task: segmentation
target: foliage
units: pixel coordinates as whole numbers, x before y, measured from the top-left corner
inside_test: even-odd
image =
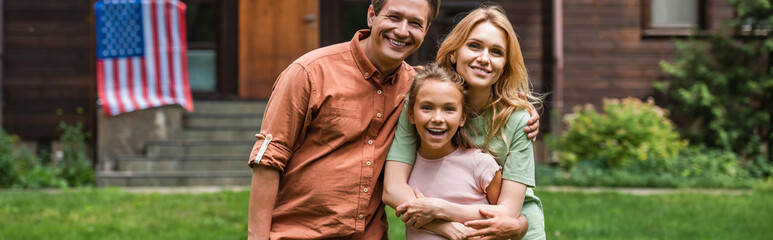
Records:
[[[0,187],[8,187],[18,178],[19,172],[18,165],[16,164],[14,144],[18,141],[14,137],[8,134],[2,129],[0,129]]]
[[[571,167],[583,161],[597,162],[603,167],[615,168],[620,167],[643,166],[651,166],[656,171],[668,168],[674,164],[671,160],[688,144],[673,131],[673,125],[666,117],[666,111],[654,105],[651,99],[646,102],[633,98],[627,98],[622,100],[612,99],[604,99],[604,113],[599,113],[590,105],[583,108],[576,108],[573,114],[567,116],[568,129],[565,134],[558,139],[557,144],[553,147],[558,149],[561,163],[566,166]]]
[[[69,125],[63,122],[58,126],[61,133],[59,140],[63,143],[63,154],[61,162],[62,166],[62,177],[67,181],[70,186],[78,186],[93,185],[95,177],[95,174],[90,160],[86,154],[85,145],[85,136],[82,130],[83,127],[81,123],[74,125]]]
[[[668,105],[683,128],[682,134],[693,143],[699,143],[711,148],[731,150],[739,154],[755,177],[770,176],[770,164],[773,160],[773,90],[773,15],[773,9],[769,1],[751,0],[730,0],[736,11],[736,18],[730,21],[726,29],[710,33],[701,33],[698,37],[676,42],[677,52],[673,62],[661,62],[662,69],[674,78],[668,81],[655,83],[655,87],[676,103]]]
[[[61,169],[49,164],[42,164],[42,160],[33,154],[26,148],[20,148],[17,152],[17,165],[20,170],[19,174],[11,186],[14,188],[36,188],[59,187],[66,187],[67,183],[64,179],[60,178]]]
[[[85,150],[85,136],[82,132],[82,125],[78,124],[74,126],[62,123],[59,127],[62,133],[60,139],[64,147],[62,156],[57,165],[50,165],[49,154],[41,154],[37,156],[24,146],[17,146],[19,141],[17,136],[7,134],[4,130],[0,129],[0,188],[39,188],[77,186],[84,186],[93,185],[94,179],[94,171]]]
[[[751,178],[739,165],[739,160],[733,152],[706,148],[702,146],[692,146],[685,149],[674,159],[669,167],[653,166],[646,164],[657,164],[657,161],[646,161],[624,167],[610,168],[605,167],[601,161],[584,161],[570,168],[560,168],[537,165],[537,181],[539,185],[599,186],[618,187],[645,187],[668,188],[750,188],[760,180]]]

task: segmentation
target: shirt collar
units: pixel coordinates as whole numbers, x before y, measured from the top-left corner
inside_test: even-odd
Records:
[[[361,40],[366,38],[370,36],[371,32],[369,29],[363,29],[356,32],[351,42],[352,46],[355,46],[352,49],[352,54],[357,65],[362,75],[365,79],[377,79],[380,83],[385,84],[391,84],[395,82],[401,72],[403,71],[407,64],[403,63],[398,68],[395,73],[389,76],[384,77],[382,73],[375,67],[364,52],[360,43]]]

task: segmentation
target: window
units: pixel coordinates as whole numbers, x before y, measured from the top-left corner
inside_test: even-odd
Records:
[[[189,79],[194,98],[226,98],[237,93],[238,73],[238,32],[238,1],[198,0],[184,0],[186,7],[186,25],[188,45],[188,59]]]
[[[187,29],[188,51],[189,79],[192,92],[193,91],[211,92],[215,90],[216,78],[216,54],[217,18],[216,5],[214,1],[200,1],[196,2],[189,2],[187,5],[186,19]]]
[[[694,34],[695,30],[704,28],[704,18],[705,0],[643,0],[642,4],[643,34],[651,36],[682,36]]]

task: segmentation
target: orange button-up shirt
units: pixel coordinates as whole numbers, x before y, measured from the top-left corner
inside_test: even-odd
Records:
[[[410,87],[414,73],[412,67],[404,62],[391,76],[383,76],[369,60],[360,46],[360,41],[370,35],[369,30],[360,30],[351,41],[322,48],[308,53],[296,60],[280,75],[275,84],[264,115],[259,139],[255,144],[250,156],[249,165],[259,164],[277,168],[280,172],[280,183],[271,225],[270,239],[295,238],[316,239],[325,238],[378,239],[386,237],[386,219],[381,201],[383,178],[381,174],[402,106],[403,97]]]

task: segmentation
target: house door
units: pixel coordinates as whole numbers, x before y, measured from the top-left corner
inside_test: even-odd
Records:
[[[318,24],[319,2],[310,0],[239,0],[239,68],[238,94],[240,98],[253,99],[268,99],[274,82],[280,73],[293,61],[304,54],[319,47],[319,29]]]

